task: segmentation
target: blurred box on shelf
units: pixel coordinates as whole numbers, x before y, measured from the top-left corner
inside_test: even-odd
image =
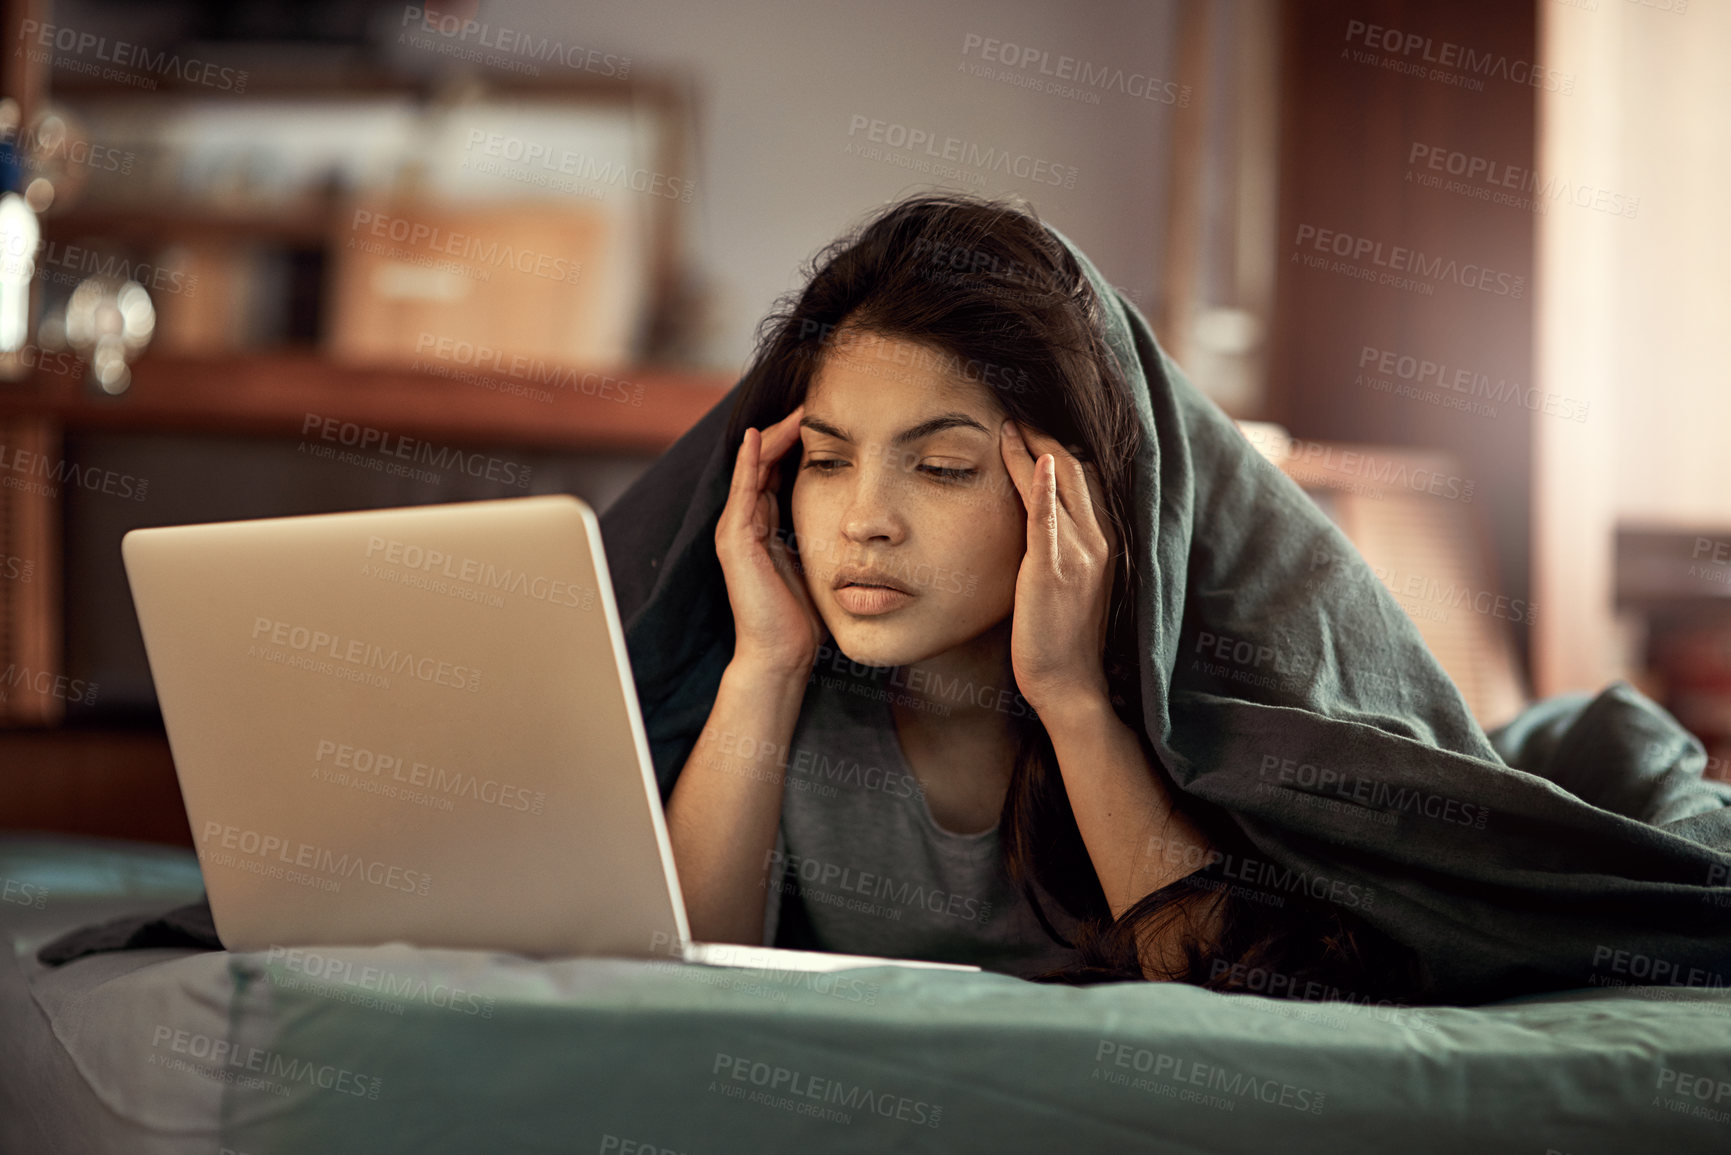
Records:
[[[280,346],[317,347],[346,362],[400,366],[434,355],[448,362],[484,345],[499,367],[536,362],[586,370],[614,369],[638,362],[662,340],[681,266],[681,220],[697,192],[685,169],[686,109],[676,87],[631,82],[597,87],[493,90],[474,86],[431,92],[414,87],[295,93],[243,100],[176,94],[87,93],[62,103],[70,131],[127,159],[58,204],[45,222],[51,239],[134,248],[145,263],[168,268],[200,290],[171,295],[149,289],[163,315],[159,348],[182,355],[227,354]]]
[[[159,352],[176,355],[220,355],[279,345],[289,340],[287,299],[289,275],[284,251],[230,236],[189,236],[162,248],[156,260],[175,290],[152,293],[158,320],[153,345]]]
[[[540,201],[446,203],[423,201],[360,201],[338,215],[329,247],[332,261],[325,347],[334,358],[357,363],[440,365],[528,375],[554,373],[559,365],[601,369],[621,366],[630,361],[634,316],[609,307],[603,288],[620,280],[612,266],[619,253],[609,242],[607,214],[580,203]]]

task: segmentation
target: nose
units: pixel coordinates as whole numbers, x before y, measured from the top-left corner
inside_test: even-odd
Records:
[[[841,526],[842,533],[849,541],[862,542],[879,539],[890,545],[897,545],[906,537],[906,525],[899,508],[898,494],[905,484],[893,455],[869,453],[862,455],[858,464],[846,473],[849,489]]]

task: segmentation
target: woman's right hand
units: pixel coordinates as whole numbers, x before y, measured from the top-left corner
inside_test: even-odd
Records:
[[[808,676],[827,631],[812,601],[803,576],[779,534],[780,520],[777,500],[769,484],[784,453],[799,444],[799,425],[804,409],[803,404],[763,431],[748,427],[737,454],[731,488],[715,531],[715,543],[734,617],[736,640],[734,661],[779,673]]]

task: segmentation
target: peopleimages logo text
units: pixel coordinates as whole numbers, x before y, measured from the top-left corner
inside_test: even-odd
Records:
[[[1078,173],[1077,168],[991,146],[986,147],[954,137],[941,137],[928,129],[873,118],[856,113],[851,115],[848,134],[850,138],[863,134],[867,141],[910,153],[920,151],[926,156],[988,172],[996,171],[1019,178],[1074,189]]]
[[[369,884],[420,896],[429,894],[431,874],[344,852],[340,855],[331,849],[214,821],[203,823],[200,858],[209,858],[217,848],[266,859],[274,858],[284,864],[342,878],[358,877]]]
[[[977,55],[983,60],[1023,70],[1033,69],[1038,74],[1095,88],[1116,91],[1132,97],[1185,107],[1190,103],[1191,87],[1146,73],[1098,64],[1061,54],[1054,59],[1051,51],[967,32],[964,37],[963,56]]]
[[[367,559],[381,558],[388,564],[497,591],[501,590],[554,604],[588,610],[593,607],[595,591],[575,581],[558,580],[509,567],[499,567],[490,562],[453,555],[439,550],[370,534],[365,552]]]
[[[252,630],[252,639],[297,651],[396,674],[405,674],[425,682],[476,692],[481,689],[482,673],[479,669],[423,656],[355,638],[349,638],[319,629],[258,616]]]
[[[1399,245],[1386,245],[1382,241],[1300,223],[1294,241],[1295,248],[1309,248],[1350,261],[1369,261],[1371,265],[1433,281],[1446,281],[1463,287],[1517,299],[1524,296],[1525,278],[1475,263],[1463,263]]]
[[[108,38],[73,28],[26,19],[21,21],[17,36],[28,45],[32,41],[40,47],[117,65],[153,75],[174,78],[184,82],[241,93],[245,93],[248,72],[193,58],[183,58],[177,53],[165,50],[154,52],[146,46]]]
[[[1462,73],[1501,79],[1514,83],[1570,95],[1574,90],[1575,76],[1499,53],[1483,52],[1449,41],[1437,41],[1428,36],[1351,19],[1347,22],[1345,41],[1361,43],[1366,49],[1379,50],[1397,57],[1410,58],[1417,54],[1417,61],[1444,69],[1459,69]]]
[[[586,48],[529,32],[468,19],[446,12],[427,12],[423,6],[405,6],[399,27],[413,27],[423,33],[434,34],[466,44],[472,39],[476,46],[544,62],[557,62],[572,70],[593,72],[599,75],[621,79],[628,78],[632,62],[630,57]]]
[[[453,447],[440,447],[424,441],[372,427],[307,412],[303,421],[303,435],[315,432],[320,439],[441,469],[454,467],[468,475],[526,488],[530,485],[532,467],[478,453],[467,453]]]

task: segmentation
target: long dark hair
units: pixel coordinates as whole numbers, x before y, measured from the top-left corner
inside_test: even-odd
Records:
[[[1113,709],[1138,737],[1151,764],[1159,765],[1144,727],[1134,611],[1139,535],[1131,504],[1133,468],[1144,437],[1122,373],[1105,342],[1101,302],[1075,258],[1024,203],[945,192],[918,195],[889,205],[812,258],[806,287],[784,297],[759,327],[757,353],[743,380],[726,436],[734,452],[748,427],[766,427],[802,403],[821,359],[845,336],[861,333],[902,340],[933,353],[941,365],[987,387],[1010,416],[1055,438],[1098,472],[1107,516],[1119,541],[1104,663]],[[1075,820],[1050,738],[1032,712],[1015,714],[1018,751],[1000,819],[1004,865],[1054,942],[1078,951],[1076,964],[1033,977],[1038,981],[1081,983],[1151,978],[1265,993],[1330,990],[1356,997],[1399,997],[1417,985],[1414,960],[1351,913],[1295,894],[1246,901],[1242,885],[1206,887],[1198,874],[1151,892],[1113,919]],[[1222,809],[1174,789],[1175,802],[1224,854],[1254,854],[1244,834]],[[1176,934],[1183,962],[1164,971],[1145,968],[1144,945],[1170,932]],[[1074,943],[1054,929],[1033,886],[1036,881],[1080,924]],[[783,458],[777,498],[788,510],[798,453]]]

